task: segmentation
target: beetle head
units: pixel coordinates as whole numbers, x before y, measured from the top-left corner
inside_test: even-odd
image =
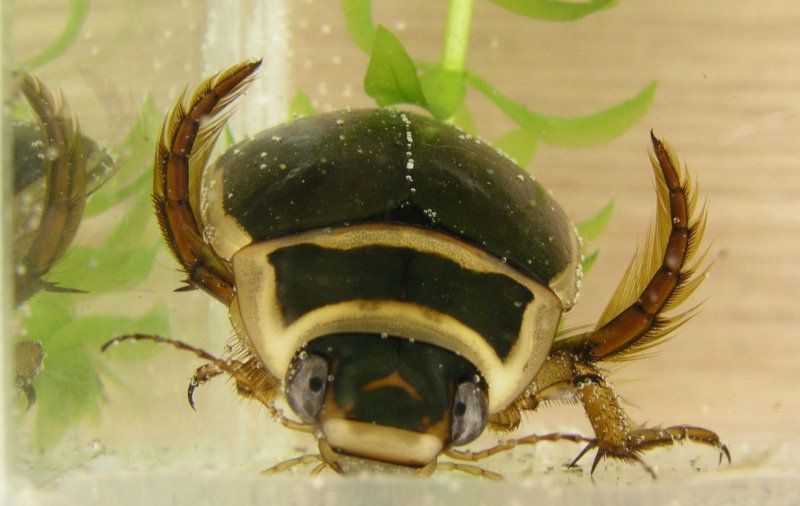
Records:
[[[320,451],[330,464],[334,456],[354,457],[378,463],[421,468],[433,463],[438,455],[449,446],[464,444],[481,435],[487,419],[486,386],[473,365],[456,354],[438,347],[401,338],[368,334],[335,334],[314,339],[296,356],[286,378],[286,396],[292,408],[304,421],[317,424],[324,436]]]

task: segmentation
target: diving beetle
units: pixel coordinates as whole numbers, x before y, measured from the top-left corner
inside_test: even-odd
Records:
[[[197,386],[224,372],[234,379],[239,394],[260,401],[285,427],[316,434],[320,452],[275,465],[275,472],[310,461],[344,475],[365,468],[401,469],[425,475],[445,467],[493,478],[499,475],[467,463],[436,461],[440,455],[471,462],[523,443],[562,439],[587,443],[576,460],[592,448],[598,451],[591,471],[603,457],[637,461],[654,474],[638,455],[645,450],[687,440],[711,446],[730,459],[727,449],[710,429],[684,425],[653,429],[632,423],[598,363],[632,356],[655,345],[687,317],[663,315],[684,301],[703,279],[705,270],[690,263],[701,242],[706,213],[695,209],[697,190],[668,147],[654,136],[652,163],[657,183],[659,212],[651,244],[635,259],[603,316],[591,331],[558,334],[559,320],[575,303],[582,280],[578,235],[558,203],[516,164],[486,144],[434,119],[390,109],[340,111],[296,119],[235,145],[208,166],[209,153],[225,122],[230,105],[243,93],[261,61],[241,63],[203,82],[188,100],[183,95],[165,122],[156,151],[153,197],[156,215],[167,244],[187,275],[187,288],[201,288],[227,305],[237,338],[224,359],[180,341],[152,335],[119,335],[103,347],[130,339],[154,340],[192,352],[208,362],[197,369],[189,385],[189,401]],[[579,400],[594,430],[594,438],[565,433],[529,436],[480,451],[460,450],[488,428],[505,432],[518,428],[521,414],[552,400]],[[283,395],[296,416],[285,415],[275,402]]]

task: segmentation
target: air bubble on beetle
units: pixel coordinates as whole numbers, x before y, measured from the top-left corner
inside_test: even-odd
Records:
[[[344,125],[344,120],[340,118],[336,120],[336,124],[340,126]]]
[[[383,331],[380,335],[381,338],[383,339],[387,339],[388,337],[388,333],[384,332]]]
[[[52,146],[48,148],[47,147],[46,154],[47,158],[50,162],[51,161],[58,159],[60,154],[58,148]]]
[[[275,142],[281,142],[283,139],[279,136],[274,135],[274,136],[271,137],[271,140]]]

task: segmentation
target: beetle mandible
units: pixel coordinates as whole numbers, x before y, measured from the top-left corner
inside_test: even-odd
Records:
[[[656,227],[646,248],[636,256],[608,306],[592,330],[562,336],[557,330],[562,314],[573,306],[582,283],[577,232],[553,198],[518,166],[486,144],[432,118],[388,109],[343,111],[302,118],[264,132],[227,150],[212,166],[206,163],[233,101],[243,93],[261,61],[241,63],[203,82],[188,101],[182,96],[165,123],[156,152],[153,200],[164,238],[186,274],[187,287],[199,287],[227,305],[236,335],[236,347],[225,360],[185,343],[154,335],[119,335],[105,346],[129,339],[152,339],[192,352],[208,362],[195,371],[187,393],[219,374],[231,375],[241,395],[258,400],[285,426],[318,435],[319,453],[282,462],[273,471],[312,461],[342,474],[369,467],[407,470],[426,475],[438,468],[455,469],[492,478],[500,476],[468,463],[436,463],[439,455],[472,462],[522,443],[562,439],[587,443],[573,463],[591,449],[597,449],[592,471],[603,457],[640,462],[651,475],[655,473],[639,456],[645,450],[687,440],[711,446],[730,459],[729,452],[712,430],[685,425],[657,429],[637,425],[627,416],[599,363],[632,356],[655,345],[685,320],[687,313],[666,317],[698,287],[706,271],[693,261],[706,225],[706,209],[696,210],[697,190],[667,145],[652,135],[654,171],[659,203]],[[477,453],[456,448],[477,438],[487,428],[508,431],[518,428],[521,412],[534,410],[547,400],[579,400],[595,432],[594,438],[562,433],[523,437]],[[285,416],[275,403],[278,394],[284,395],[297,418]]]

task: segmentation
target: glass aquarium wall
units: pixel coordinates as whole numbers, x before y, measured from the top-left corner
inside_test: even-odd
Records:
[[[674,503],[789,504],[798,492],[800,397],[791,380],[800,373],[797,298],[800,212],[797,207],[800,122],[800,6],[790,0],[767,3],[712,1],[694,3],[614,1],[466,0],[417,1],[231,0],[214,1],[10,0],[2,4],[3,178],[3,407],[4,499],[16,504],[155,504],[256,503],[319,504],[448,503],[613,501]],[[154,168],[159,166],[159,143],[178,129],[171,115],[177,103],[191,104],[195,90],[205,80],[243,61],[262,63],[236,101],[201,125],[200,154],[192,154],[193,169],[236,149],[263,130],[298,118],[351,109],[393,107],[460,128],[462,136],[495,147],[545,190],[577,228],[582,272],[580,301],[562,317],[559,336],[577,335],[597,326],[631,260],[651,245],[659,209],[649,154],[651,132],[669,143],[697,186],[696,217],[707,212],[707,225],[693,229],[695,240],[704,235],[692,272],[694,292],[657,325],[674,331],[629,355],[597,363],[635,427],[693,426],[714,430],[731,455],[730,464],[715,445],[676,442],[637,452],[640,462],[603,457],[594,468],[594,450],[569,467],[584,445],[568,440],[534,442],[525,436],[558,433],[595,437],[579,398],[564,403],[555,397],[523,411],[516,430],[487,430],[466,448],[477,452],[511,440],[494,455],[458,466],[446,455],[430,478],[382,471],[342,477],[320,460],[316,434],[288,430],[275,416],[293,413],[278,384],[275,405],[243,396],[229,375],[208,365],[211,356],[234,360],[242,350],[222,291],[192,289],[162,234],[153,204]],[[198,200],[210,183],[197,177],[189,181],[195,221],[207,219]],[[570,242],[565,237],[540,237],[542,242]],[[233,234],[233,252],[242,248],[241,235]],[[349,198],[322,191],[322,199]],[[209,229],[196,241],[212,241]]]

